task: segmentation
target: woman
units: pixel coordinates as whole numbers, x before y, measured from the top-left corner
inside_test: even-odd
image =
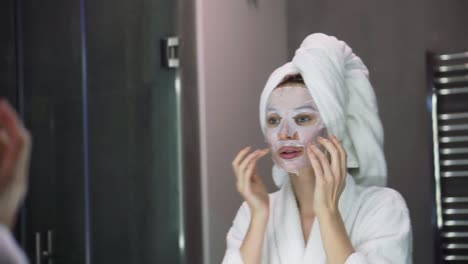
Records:
[[[281,263],[326,263],[330,264],[411,263],[412,239],[409,213],[404,200],[396,191],[378,186],[386,185],[386,167],[383,151],[383,129],[378,115],[375,95],[369,81],[367,68],[345,43],[329,36],[320,33],[308,36],[303,42],[292,60],[272,73],[262,93],[260,104],[260,122],[269,148],[250,153],[249,147],[240,151],[232,163],[237,180],[237,189],[245,200],[239,210],[227,235],[227,248],[223,264]],[[273,178],[280,191],[268,195],[260,176],[256,172],[256,161],[270,152],[274,161]]]

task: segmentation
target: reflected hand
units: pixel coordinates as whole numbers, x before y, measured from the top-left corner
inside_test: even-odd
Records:
[[[257,172],[256,167],[257,161],[268,153],[270,149],[257,150],[249,154],[250,147],[246,147],[238,153],[232,164],[237,180],[237,189],[249,206],[253,215],[259,214],[265,216],[269,215],[269,197],[265,186],[260,176]]]
[[[338,213],[338,207],[339,199],[345,187],[347,171],[347,155],[340,141],[335,136],[330,136],[330,139],[327,139],[319,137],[319,142],[323,145],[330,155],[330,161],[326,156],[317,146],[313,145],[308,147],[308,155],[314,171],[316,180],[315,184],[314,203],[314,210],[318,217],[319,215],[326,213]]]
[[[29,162],[31,147],[31,137],[29,133],[23,126],[16,113],[7,101],[0,99],[0,223],[12,229],[15,219],[17,210],[25,195],[27,187],[27,178],[29,167]]]

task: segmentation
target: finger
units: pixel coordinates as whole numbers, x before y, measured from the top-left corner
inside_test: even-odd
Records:
[[[5,100],[0,100],[0,123],[2,127],[6,131],[8,135],[15,144],[20,138],[21,140],[22,132],[22,126],[19,118],[15,111],[9,103]]]
[[[253,175],[255,174],[256,166],[256,160],[259,158],[252,160],[248,165],[246,169],[245,173],[243,173],[244,181],[244,190],[249,191],[250,191],[250,188],[251,182],[253,179]]]
[[[23,161],[29,159],[29,153],[30,147],[29,138],[29,134],[25,133],[24,138],[25,144],[15,144],[4,130],[0,129],[0,190],[4,183],[12,179],[15,175],[14,171],[21,164],[28,164]]]
[[[246,193],[250,193],[251,191],[251,184],[253,180],[253,175],[255,174],[257,161],[261,156],[263,153],[263,151],[258,150],[254,151],[256,152],[252,159],[250,159],[243,169],[240,169],[242,181],[242,191]],[[249,158],[249,157],[245,159],[246,163]]]
[[[251,160],[247,166],[244,173],[242,174],[246,175],[245,178],[246,180],[250,180],[253,173],[256,167],[256,162],[258,158]]]
[[[262,149],[264,150],[259,150],[255,151],[255,156],[251,157],[252,158],[248,157],[245,160],[245,162],[249,162],[245,164],[241,164],[240,168],[240,172],[243,173],[247,173],[248,171],[248,167],[249,167],[251,163],[256,164],[258,160],[266,155],[269,151],[269,149]],[[245,166],[245,167],[242,166],[246,165]],[[254,154],[253,152],[252,154]]]
[[[323,174],[322,174],[324,179],[328,181],[332,181],[335,179],[334,178],[331,171],[330,164],[325,155],[316,145],[312,146],[312,150],[317,157],[317,158],[319,161],[322,168]]]
[[[325,148],[330,156],[331,170],[333,172],[333,176],[336,177],[340,177],[341,171],[341,162],[339,152],[335,145],[331,140],[323,138],[324,137],[319,137],[318,140]]]
[[[252,160],[258,155],[260,151],[259,150],[255,150],[255,151],[251,153],[243,160],[241,162],[238,167],[239,172],[241,173],[245,172],[245,169],[250,162]]]
[[[17,115],[9,104],[4,100],[0,100],[0,122],[1,126],[0,131],[1,131],[0,164],[0,190],[4,185],[5,183],[11,180],[14,168],[20,157],[21,151],[23,149],[26,138],[26,134],[23,127],[19,123]]]
[[[243,180],[242,192],[241,193],[245,195],[246,196],[244,196],[246,200],[249,199],[251,192],[252,194],[251,187],[251,182],[250,178],[248,178],[244,173],[243,175],[244,179]]]
[[[236,184],[238,191],[242,193],[243,189],[244,181],[239,169],[239,163],[247,154],[251,147],[249,146],[240,151],[233,162],[233,168],[235,173],[235,177],[237,178]]]
[[[308,154],[309,160],[310,161],[315,174],[316,180],[317,181],[324,181],[323,176],[323,172],[322,167],[319,160],[317,156],[314,152],[313,149],[314,145],[310,145],[307,150]]]
[[[246,147],[240,151],[239,152],[236,156],[232,164],[235,170],[239,165],[240,163],[244,158],[247,154],[251,148],[249,145],[248,147]]]
[[[255,150],[255,151],[251,153],[245,158],[244,158],[238,166],[237,169],[238,184],[239,186],[240,192],[244,192],[246,185],[246,181],[247,181],[245,173],[245,168],[250,162],[250,161],[258,155],[259,150]]]
[[[2,169],[10,167],[17,159],[20,151],[25,143],[27,138],[25,129],[22,126],[18,116],[15,111],[11,106],[6,100],[0,100],[0,118],[1,130],[7,134],[6,138],[9,140],[4,140],[4,142],[9,142],[5,145],[4,150],[5,152],[1,163]]]
[[[347,175],[347,155],[346,151],[343,146],[340,140],[334,136],[332,138],[332,142],[334,143],[338,150],[340,155],[340,167],[344,177]]]
[[[255,163],[260,159],[266,155],[271,151],[269,150],[271,149],[267,148],[262,150],[261,151],[255,160]],[[257,173],[256,172],[256,166],[254,166],[254,170],[251,172],[252,176],[252,182],[262,181],[261,180],[261,179]]]
[[[7,134],[4,130],[0,128],[0,160],[3,160],[3,154],[10,141]],[[1,165],[1,161],[0,163]]]
[[[6,176],[11,174],[3,172],[2,172],[7,165],[6,163],[5,165],[5,158],[8,154],[9,148],[9,141],[7,133],[2,129],[0,127],[0,191],[4,185],[5,181],[9,180],[5,178],[8,177]]]
[[[3,146],[7,145],[9,142],[8,134],[4,130],[0,128],[0,145]]]
[[[263,157],[269,153],[270,151],[270,149],[268,148],[264,148],[266,149],[262,149],[259,154],[259,159]]]

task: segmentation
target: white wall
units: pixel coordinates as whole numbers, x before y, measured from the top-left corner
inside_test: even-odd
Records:
[[[285,0],[258,0],[257,7],[250,5],[247,0],[196,0],[196,17],[199,101],[200,109],[200,136],[202,183],[202,197],[204,248],[204,263],[211,264],[220,263],[225,251],[225,236],[242,201],[236,190],[231,164],[236,153],[246,145],[261,147],[265,146],[258,119],[258,106],[260,94],[269,75],[274,69],[287,61],[287,45]],[[272,191],[272,185],[270,169],[271,161],[264,160],[261,164],[261,172]]]

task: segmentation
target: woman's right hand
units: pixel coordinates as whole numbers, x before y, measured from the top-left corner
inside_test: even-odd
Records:
[[[249,154],[250,147],[246,147],[238,153],[232,164],[237,180],[237,189],[249,206],[253,216],[257,215],[268,216],[269,214],[269,197],[265,186],[260,176],[257,172],[256,166],[258,160],[269,152],[269,149],[257,150]]]
[[[7,101],[0,99],[0,223],[12,229],[15,221],[17,211],[26,193],[28,177],[29,163],[31,148],[31,135],[24,127],[18,115]]]

